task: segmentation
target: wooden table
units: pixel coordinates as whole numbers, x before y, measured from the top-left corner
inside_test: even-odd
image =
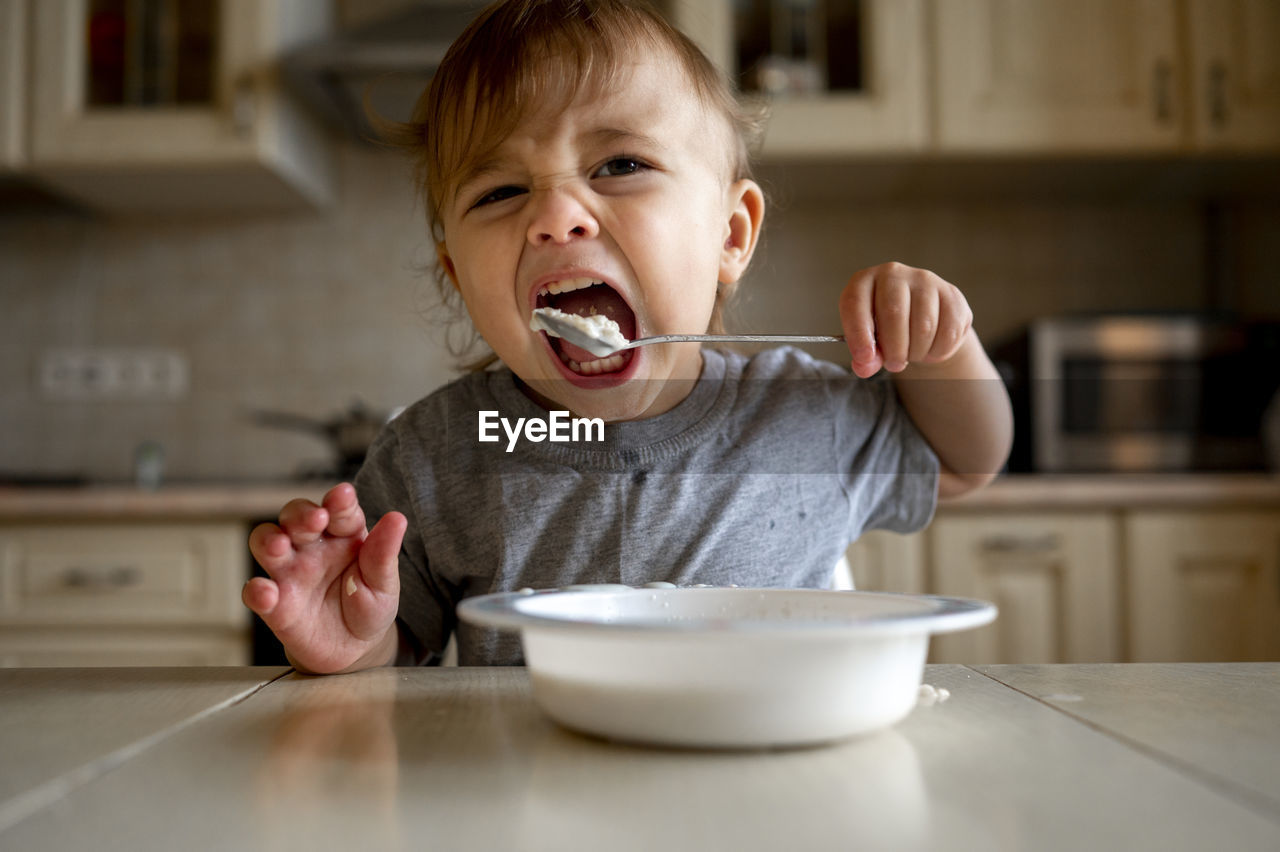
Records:
[[[347,676],[308,679],[281,669],[0,670],[0,850],[194,849],[689,850],[928,849],[983,850],[1280,849],[1280,663],[927,667],[925,681],[952,691],[948,701],[920,708],[891,730],[833,745],[795,750],[715,752],[639,748],[578,736],[547,721],[533,705],[524,669],[384,669]]]

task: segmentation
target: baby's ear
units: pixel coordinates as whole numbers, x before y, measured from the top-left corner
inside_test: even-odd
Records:
[[[762,225],[765,206],[763,192],[753,180],[743,179],[733,184],[729,190],[729,216],[726,224],[725,239],[721,254],[719,276],[719,282],[730,283],[737,282],[747,268],[756,246]]]
[[[443,270],[455,289],[459,288],[455,266],[450,255],[445,242],[441,241],[436,244],[436,249],[437,261],[441,269]]]

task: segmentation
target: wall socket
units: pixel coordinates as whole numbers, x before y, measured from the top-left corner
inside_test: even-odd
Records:
[[[44,351],[38,364],[37,386],[42,396],[49,399],[70,400],[172,400],[184,396],[189,386],[189,366],[186,357],[176,350],[153,348],[62,348]]]

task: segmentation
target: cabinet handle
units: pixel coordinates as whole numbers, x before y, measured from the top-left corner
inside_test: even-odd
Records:
[[[1011,535],[994,535],[983,538],[980,542],[979,547],[983,552],[995,554],[1018,554],[1047,553],[1061,549],[1060,535],[1053,533],[1049,533],[1038,536],[1022,537]]]
[[[1227,71],[1225,64],[1220,60],[1215,60],[1210,65],[1208,71],[1208,109],[1211,123],[1216,127],[1221,128],[1226,125],[1228,117],[1227,98],[1226,93]]]
[[[69,568],[63,573],[62,582],[64,587],[76,589],[104,591],[121,589],[136,585],[142,580],[141,570],[134,566],[118,566],[107,568],[89,568],[74,566]]]
[[[246,76],[237,82],[233,92],[231,107],[231,117],[233,130],[241,137],[248,137],[252,132],[256,116],[255,90],[251,79]]]
[[[1171,62],[1165,58],[1156,61],[1153,77],[1153,91],[1156,121],[1165,124],[1173,119],[1173,70]]]

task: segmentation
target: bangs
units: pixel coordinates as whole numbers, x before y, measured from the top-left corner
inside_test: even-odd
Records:
[[[438,222],[440,210],[458,188],[458,179],[485,161],[531,112],[563,110],[580,96],[592,97],[610,90],[626,57],[660,48],[663,42],[652,19],[627,6],[609,4],[607,10],[591,3],[553,4],[531,2],[508,4],[487,10],[450,50],[419,106],[418,120],[423,131],[427,156],[422,164],[432,222]]]

